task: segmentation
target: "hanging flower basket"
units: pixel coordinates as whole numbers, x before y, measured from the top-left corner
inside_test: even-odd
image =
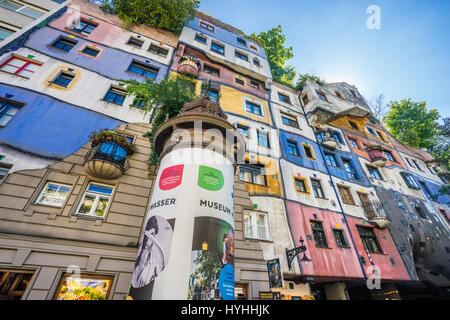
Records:
[[[178,72],[185,74],[189,74],[197,78],[198,74],[198,73],[201,69],[201,65],[200,60],[199,60],[194,56],[182,56],[179,61]]]
[[[125,136],[115,131],[106,129],[101,129],[97,132],[92,132],[89,138],[90,139],[92,148],[94,148],[104,143],[112,143],[116,144],[126,150],[128,156],[132,155],[136,151],[136,147],[132,143],[128,142]]]

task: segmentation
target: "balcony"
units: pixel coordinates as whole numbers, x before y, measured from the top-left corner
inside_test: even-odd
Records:
[[[129,167],[129,163],[127,159],[127,153],[124,148],[114,143],[108,142],[110,143],[103,143],[91,149],[85,156],[85,171],[90,175],[101,179],[112,180],[120,178]]]
[[[386,164],[387,160],[383,153],[384,149],[381,145],[376,145],[372,146],[369,146],[365,148],[366,152],[368,153],[370,160],[372,164],[378,167],[384,167]]]
[[[195,57],[191,56],[184,56],[180,58],[179,63],[177,70],[179,73],[192,76],[197,79],[198,75],[198,74],[201,69],[201,64],[199,60]]]
[[[389,219],[387,217],[386,213],[382,204],[380,201],[363,201],[362,206],[368,219],[370,223],[375,224],[378,228],[383,229],[385,229],[390,223]]]
[[[337,140],[333,131],[329,130],[318,129],[317,132],[318,139],[321,145],[328,148],[332,149],[336,149],[338,147],[339,143]]]

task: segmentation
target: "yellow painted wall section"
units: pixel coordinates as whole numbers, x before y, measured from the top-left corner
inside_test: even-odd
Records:
[[[393,147],[392,143],[391,143],[386,135],[382,132],[368,123],[368,118],[360,118],[348,116],[344,116],[340,118],[330,122],[329,124],[336,127],[349,131],[357,135],[365,137],[371,140],[388,146]],[[373,127],[374,131],[378,131],[384,136],[385,140],[380,139],[378,136],[371,135],[365,126]],[[349,121],[356,123],[360,130],[356,130],[350,125]]]
[[[249,183],[244,183],[250,196],[265,195],[271,195],[276,196],[283,197],[283,193],[281,183],[281,176],[279,167],[277,159],[259,156],[251,154],[246,154],[243,158],[251,163],[256,163],[264,165],[266,174],[266,181],[267,185],[265,186]]]

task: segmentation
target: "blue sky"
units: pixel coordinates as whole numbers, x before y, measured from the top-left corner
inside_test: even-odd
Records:
[[[202,0],[200,10],[213,16],[242,30],[247,34],[265,31],[281,23],[287,39],[286,44],[294,48],[294,58],[288,61],[301,73],[313,72],[328,82],[344,81],[355,85],[368,100],[383,93],[388,101],[410,98],[414,101],[426,101],[429,109],[436,108],[442,116],[450,116],[450,1],[383,0],[285,0],[281,1],[257,0]],[[378,5],[381,10],[381,30],[369,30],[365,24],[370,15],[365,12],[370,5]]]

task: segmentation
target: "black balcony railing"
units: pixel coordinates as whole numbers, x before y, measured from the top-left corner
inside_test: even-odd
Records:
[[[387,216],[383,206],[381,202],[379,201],[365,201],[361,203],[363,208],[369,221],[373,220],[386,219],[387,219]]]
[[[93,160],[100,160],[104,161],[109,162],[118,166],[123,172],[129,168],[129,163],[127,159],[127,154],[126,150],[122,147],[114,143],[110,142],[106,142],[99,145],[93,148],[86,154],[85,158],[86,162]]]

